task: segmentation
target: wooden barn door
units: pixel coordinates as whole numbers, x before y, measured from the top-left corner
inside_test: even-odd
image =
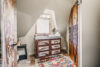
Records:
[[[15,5],[15,1],[13,0],[1,0],[2,9],[1,7],[2,11],[2,24],[1,22],[2,28],[2,43],[3,49],[2,47],[3,51],[3,67],[16,67],[17,65],[17,50],[16,46],[13,46],[16,44],[17,40],[17,23],[16,14]]]
[[[78,4],[76,4],[72,7],[69,19],[69,24],[68,22],[69,28],[68,26],[69,31],[68,35],[69,33],[69,38],[68,36],[69,40],[68,39],[69,43],[68,41],[69,45],[69,54],[72,59],[77,66],[78,67]]]

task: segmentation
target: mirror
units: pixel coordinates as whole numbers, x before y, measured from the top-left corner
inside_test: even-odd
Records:
[[[40,16],[37,20],[35,26],[35,35],[38,35],[41,36],[39,35],[44,36],[47,35],[45,36],[50,35],[54,35],[56,32],[57,28],[55,16],[55,11],[53,10],[47,9],[46,8],[41,16],[40,14]]]
[[[36,32],[37,31],[36,33],[42,35],[40,34],[44,34],[45,35],[51,33],[49,32],[50,28],[49,30],[50,25],[49,27],[50,22],[49,24],[49,19],[45,18],[41,18],[37,20],[37,25],[36,23],[37,28]]]

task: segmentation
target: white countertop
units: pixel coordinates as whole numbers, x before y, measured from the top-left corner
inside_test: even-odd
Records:
[[[35,40],[44,39],[52,39],[57,38],[61,38],[61,36],[57,36],[51,35],[53,36],[37,36],[36,35]]]

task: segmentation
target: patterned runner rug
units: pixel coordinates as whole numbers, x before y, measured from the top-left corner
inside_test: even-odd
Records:
[[[70,58],[70,57],[65,56],[61,54],[58,56],[55,55],[47,59],[49,60],[45,62],[41,62],[38,58],[38,60],[36,60],[38,64],[37,63],[38,67],[76,67],[73,62]]]

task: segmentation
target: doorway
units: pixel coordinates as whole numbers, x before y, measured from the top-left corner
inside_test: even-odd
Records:
[[[71,65],[72,64],[78,66],[78,61],[79,53],[76,52],[79,51],[79,48],[75,48],[80,46],[75,46],[69,44],[70,37],[71,36],[67,35],[71,33],[68,33],[68,29],[70,31],[69,27],[71,26],[67,24],[69,23],[67,22],[72,22],[73,25],[76,20],[74,20],[72,21],[74,13],[72,12],[77,11],[78,13],[78,9],[77,10],[75,5],[74,4],[77,2],[73,0],[64,0],[56,1],[58,0],[45,1],[47,0],[41,1],[35,0],[27,1],[29,0],[24,1],[24,0],[17,1],[9,0],[5,1],[1,0],[6,3],[2,3],[8,7],[4,7],[3,5],[3,8],[6,8],[1,12],[4,12],[6,16],[6,17],[3,14],[3,18],[6,18],[4,19],[1,21],[6,23],[4,24],[2,23],[4,29],[3,34],[3,46],[4,44],[6,45],[2,47],[6,49],[2,49],[5,53],[3,54],[4,56],[3,60],[4,59],[6,60],[4,64],[10,62],[10,60],[8,59],[7,61],[6,57],[11,57],[9,51],[12,51],[10,52],[16,55],[12,55],[14,59],[17,55],[19,57],[13,61],[15,61],[15,63],[12,63],[11,61],[11,65],[15,66],[17,64],[20,66],[18,67],[22,66],[23,62],[25,64],[37,64],[38,61],[37,60],[33,60],[35,59],[34,54],[35,56],[35,45],[37,44],[34,44],[35,42],[34,38],[37,36],[41,37],[39,36],[43,35],[42,36],[41,38],[45,38],[49,35],[51,35],[48,37],[59,36],[60,36],[61,40],[61,50],[62,54],[59,56],[62,57],[58,60],[54,60],[57,61],[58,61],[62,60],[63,62],[62,58],[64,58],[64,57],[71,62],[72,61]],[[18,45],[23,46],[23,44],[26,44],[27,56],[26,61],[25,59],[21,60],[17,63],[16,63],[19,58],[20,58],[17,51],[18,51],[16,47],[14,50],[14,45],[16,44],[20,44]],[[48,22],[48,20],[44,20],[44,18],[49,18],[49,22],[51,23],[45,24],[42,23],[43,26],[42,27],[40,22]],[[5,30],[6,29],[11,30],[10,32],[8,31],[7,33],[9,34],[5,34],[6,32],[8,30]],[[18,52],[23,52],[20,54],[25,54],[23,50]],[[42,28],[47,30],[44,31],[41,31]],[[74,36],[77,36],[72,32],[71,34]],[[37,30],[38,28],[38,33],[42,33],[41,34],[37,34]],[[11,14],[9,15],[7,14],[6,11],[9,13]],[[9,23],[7,23],[3,20],[5,20]],[[41,63],[37,65],[43,65]],[[16,7],[14,5],[16,2]],[[9,5],[10,3],[10,6],[7,6],[7,4]],[[40,20],[41,16],[42,18],[42,20]],[[72,29],[74,27],[72,24]],[[79,36],[80,33],[76,35]],[[6,36],[8,38],[5,40]],[[9,46],[11,46],[11,48],[8,48]],[[56,55],[57,57],[55,58],[59,58],[58,56]],[[68,17],[71,16],[71,19]],[[79,42],[76,43],[79,45]],[[53,63],[50,64],[56,63],[52,61]],[[75,7],[75,9],[74,10],[74,5]],[[8,52],[4,51],[7,50]],[[79,30],[78,27],[77,30]],[[75,64],[76,62],[77,62],[77,64]],[[7,18],[10,17],[12,18]],[[76,37],[79,38],[81,37]],[[76,7],[78,8],[78,6]],[[17,7],[17,9],[15,8]],[[17,14],[16,13],[17,10]],[[78,14],[76,15],[78,16]],[[17,16],[17,20],[16,18]],[[76,18],[78,19],[78,17]],[[39,20],[39,22],[37,21]],[[76,21],[78,22],[78,20]],[[17,21],[17,25],[16,23]],[[39,25],[39,29],[38,27]],[[44,37],[45,35],[46,37]],[[67,54],[67,58],[66,56]],[[7,9],[9,10],[6,10]],[[11,20],[12,19],[14,20]],[[37,23],[38,22],[38,25]],[[9,26],[6,26],[7,25]],[[48,27],[49,26],[51,27]],[[77,57],[77,60],[76,59]],[[48,63],[49,65],[49,62]],[[45,66],[45,63],[44,64]]]

